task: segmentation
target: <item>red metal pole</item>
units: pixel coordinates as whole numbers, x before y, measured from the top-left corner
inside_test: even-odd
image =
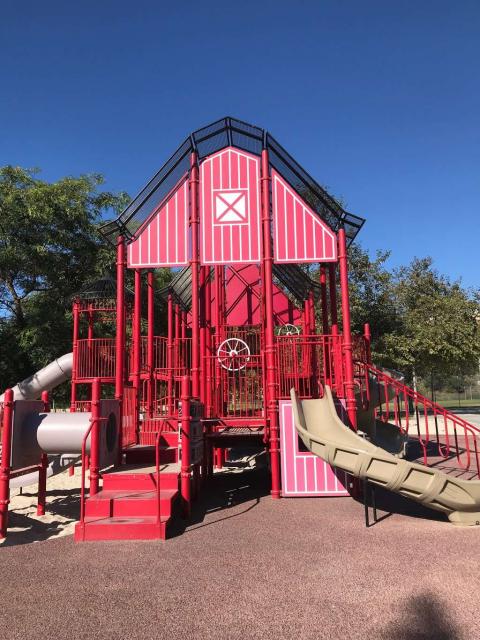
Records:
[[[72,367],[71,390],[71,398],[70,411],[74,413],[76,406],[77,377],[78,373],[78,349],[79,327],[79,303],[78,299],[75,299],[73,305],[73,360]]]
[[[204,406],[206,402],[206,377],[205,373],[206,357],[206,330],[205,326],[206,312],[206,266],[200,266],[199,291],[200,304],[199,313],[200,355],[200,399]]]
[[[115,370],[115,399],[119,402],[120,408],[119,450],[119,463],[121,462],[122,456],[123,436],[122,432],[123,414],[123,396],[124,390],[125,368],[126,332],[125,288],[125,244],[123,236],[118,236],[117,241],[117,254],[116,273],[117,277],[116,302],[116,327]]]
[[[364,328],[364,336],[366,352],[366,362],[370,365],[372,361],[371,358],[371,334],[370,327],[369,323],[365,323]]]
[[[311,333],[316,335],[316,328],[315,307],[314,295],[313,291],[310,291],[309,296],[309,301],[310,321]]]
[[[276,499],[280,498],[279,432],[278,421],[274,331],[273,294],[273,258],[271,238],[270,193],[269,159],[268,152],[265,148],[262,152],[261,165],[262,209],[263,251],[263,287],[265,306],[265,350],[266,372],[266,396],[270,438],[270,448],[271,478],[272,482],[271,491],[272,498]]]
[[[140,427],[140,408],[141,386],[141,297],[141,270],[136,268],[134,276],[134,305],[133,328],[133,384],[136,392],[135,395],[136,399],[135,408],[135,429],[137,441],[138,442]]]
[[[167,384],[167,400],[168,414],[171,415],[173,411],[174,401],[173,394],[174,382],[173,359],[173,350],[174,346],[173,341],[173,325],[174,321],[173,314],[173,298],[170,292],[167,299],[167,369],[168,373]]]
[[[338,325],[337,305],[336,284],[336,263],[329,263],[329,287],[330,309],[330,313],[331,325]]]
[[[320,277],[321,299],[322,323],[322,329],[323,335],[328,335],[329,331],[328,314],[327,287],[327,280],[326,269],[324,265],[320,265]]]
[[[343,351],[345,375],[346,404],[347,412],[352,428],[356,429],[357,424],[356,415],[356,408],[352,344],[349,297],[348,278],[348,270],[347,251],[345,230],[343,228],[338,231],[338,251],[340,274],[341,296],[343,323]]]
[[[190,377],[187,375],[182,377],[181,392],[181,417],[182,439],[181,480],[182,509],[185,517],[190,516],[191,506],[191,465],[190,436],[190,401],[191,397],[190,388]]]
[[[174,366],[178,375],[178,370],[180,367],[180,331],[181,315],[181,311],[179,305],[175,303],[174,308]]]
[[[191,210],[190,214],[191,224],[192,251],[191,268],[192,292],[191,318],[192,320],[192,365],[191,369],[192,379],[192,393],[195,398],[200,398],[200,352],[199,319],[199,224],[198,201],[198,186],[199,180],[197,160],[197,156],[195,152],[191,154],[190,189],[190,196]]]
[[[212,386],[213,382],[212,377],[212,328],[211,324],[212,302],[212,291],[210,273],[209,271],[205,287],[205,300],[206,304],[205,309],[205,328],[206,334],[205,357],[205,376],[206,380],[205,415],[207,417],[211,417],[213,392]]]
[[[148,375],[147,400],[147,412],[150,419],[153,415],[153,402],[154,370],[154,301],[155,283],[154,272],[150,270],[147,275],[147,296],[148,310],[147,314],[148,318],[147,337],[147,365]]]
[[[37,515],[41,516],[45,515],[46,493],[47,472],[48,464],[48,456],[44,452],[41,456],[41,460],[39,468],[38,490],[37,499]],[[41,395],[41,399],[43,403],[43,412],[50,412],[50,400],[48,391],[43,391]]]
[[[311,332],[310,319],[311,319],[309,302],[308,298],[304,300],[303,309],[304,332],[305,336],[309,336]]]
[[[5,538],[7,534],[8,520],[9,486],[11,467],[10,468],[13,421],[13,409],[14,405],[12,389],[6,389],[4,396],[2,436],[2,454],[0,466],[0,539]]]
[[[93,423],[90,439],[90,495],[95,495],[99,490],[99,480],[100,476],[99,471],[99,455],[100,433],[100,410],[101,388],[101,382],[99,378],[95,378],[92,385],[91,414],[91,419]]]

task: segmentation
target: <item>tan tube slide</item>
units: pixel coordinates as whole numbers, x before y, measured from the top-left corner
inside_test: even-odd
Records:
[[[351,430],[342,422],[337,413],[330,388],[325,386],[325,396],[321,399],[299,400],[295,390],[291,390],[292,403],[296,428],[305,445],[310,451],[330,464],[347,472],[356,477],[411,499],[437,511],[444,512],[452,523],[458,525],[480,525],[480,481],[469,481],[453,478],[435,469],[401,459],[376,446]]]

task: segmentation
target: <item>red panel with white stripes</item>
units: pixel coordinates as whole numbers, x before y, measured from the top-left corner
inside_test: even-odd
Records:
[[[210,156],[201,164],[200,173],[201,264],[233,264],[259,262],[261,258],[260,163],[258,158],[245,152],[232,148],[227,148]]]
[[[188,182],[185,176],[182,181],[174,190],[169,197],[150,217],[145,224],[137,233],[134,241],[129,244],[127,256],[128,267],[135,268],[160,267],[167,266],[174,267],[188,264],[191,252],[189,233],[189,195]]]
[[[272,169],[272,200],[274,231],[274,262],[279,263],[303,263],[336,261],[337,257],[336,235],[303,200],[296,192],[276,171]]]

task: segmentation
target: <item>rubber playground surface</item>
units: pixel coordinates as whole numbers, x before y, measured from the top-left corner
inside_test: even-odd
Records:
[[[0,619],[3,635],[10,640],[41,637],[154,639],[159,638],[334,638],[423,639],[450,640],[480,638],[480,531],[476,528],[457,528],[444,521],[442,516],[407,502],[377,494],[377,505],[396,511],[391,515],[378,513],[383,519],[366,529],[363,505],[349,498],[323,499],[284,499],[274,503],[268,495],[265,472],[250,470],[240,473],[217,473],[206,498],[196,504],[193,521],[184,533],[165,542],[110,542],[75,544],[71,536],[30,544],[11,544],[0,548]]]

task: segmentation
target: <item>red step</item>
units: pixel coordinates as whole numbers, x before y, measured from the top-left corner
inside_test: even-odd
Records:
[[[154,465],[156,460],[156,452],[154,446],[146,445],[135,445],[135,446],[128,448],[125,452],[126,465],[135,464],[149,464]],[[168,444],[168,442],[164,440],[160,447],[160,460],[161,464],[174,463],[178,462],[178,449],[176,445],[175,446]],[[175,436],[177,439],[177,434],[170,434]]]
[[[144,516],[140,517],[114,517],[102,518],[94,517],[86,518],[83,526],[78,522],[75,527],[74,537],[75,541],[126,540],[152,540],[157,539],[166,540],[166,535],[168,518],[162,518],[159,524],[157,518],[153,516]]]
[[[85,504],[85,513],[86,517],[103,517],[156,516],[158,507],[157,502],[157,491],[102,490],[97,494],[88,498]],[[179,492],[174,489],[160,490],[160,516],[171,517],[173,504]]]
[[[125,465],[118,469],[113,469],[102,474],[104,490],[124,490],[151,491],[156,490],[156,471],[153,465]],[[166,464],[161,467],[160,480],[160,484],[161,490],[173,489],[178,490],[180,468],[179,464]]]

